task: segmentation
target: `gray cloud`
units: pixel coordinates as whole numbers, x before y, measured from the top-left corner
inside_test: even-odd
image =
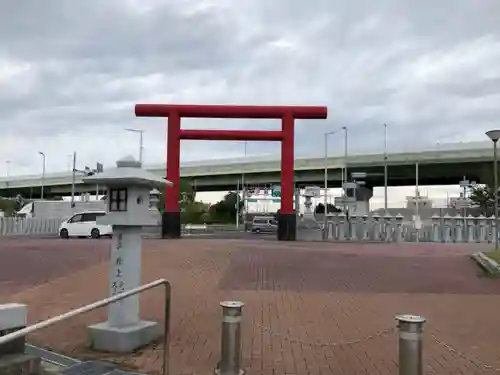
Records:
[[[0,3],[0,14],[6,15],[0,25],[0,174],[4,174],[7,160],[11,161],[11,172],[27,173],[39,170],[38,149],[46,151],[49,172],[67,168],[67,155],[76,150],[79,162],[90,165],[99,160],[109,165],[124,154],[136,154],[138,140],[122,128],[134,126],[146,130],[146,161],[160,163],[165,153],[165,120],[137,118],[133,116],[133,105],[138,102],[263,104],[306,104],[329,105],[329,119],[325,121],[296,121],[296,154],[318,154],[324,131],[349,126],[352,152],[381,149],[383,145],[383,122],[389,124],[389,145],[414,149],[446,140],[481,140],[485,130],[495,125],[500,115],[497,103],[500,95],[500,27],[498,23],[499,2],[495,0],[472,2],[467,0],[427,1],[394,0],[335,2],[329,0],[291,1],[240,0],[100,1],[71,2],[6,0]],[[236,142],[184,142],[182,160],[242,155],[244,146]],[[218,128],[278,128],[278,121],[185,120],[184,127]],[[248,146],[249,154],[278,153],[277,144],[255,143]],[[343,153],[341,133],[331,138],[332,153]]]

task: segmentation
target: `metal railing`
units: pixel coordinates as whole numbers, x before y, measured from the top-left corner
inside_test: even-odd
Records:
[[[164,319],[163,344],[163,375],[169,375],[169,363],[170,317],[171,295],[171,285],[166,279],[159,279],[152,282],[102,300],[84,306],[79,308],[34,324],[4,336],[0,337],[0,346],[9,342],[23,337],[29,334],[75,316],[95,310],[126,298],[154,288],[164,284],[165,288]]]

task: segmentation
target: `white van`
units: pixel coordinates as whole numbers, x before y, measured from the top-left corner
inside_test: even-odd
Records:
[[[276,232],[277,230],[278,224],[277,220],[273,217],[267,216],[257,216],[253,218],[251,231],[254,233],[269,233]]]
[[[106,216],[106,211],[86,211],[84,212],[76,213],[67,220],[62,223],[59,229],[59,234],[61,238],[80,237],[88,237],[96,239],[102,236],[106,236],[111,237],[113,233],[111,225],[100,225],[96,223],[97,217]]]

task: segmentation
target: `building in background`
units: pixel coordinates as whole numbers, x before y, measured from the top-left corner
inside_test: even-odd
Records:
[[[468,198],[464,197],[463,193],[460,193],[460,196],[456,197],[448,197],[447,202],[447,208],[458,208],[456,209],[468,208],[472,207],[472,201]]]
[[[406,204],[405,208],[415,210],[417,206],[417,200],[418,202],[418,206],[419,210],[421,209],[425,209],[432,208],[433,206],[433,201],[426,196],[421,195],[419,191],[416,195],[412,196],[406,196]]]

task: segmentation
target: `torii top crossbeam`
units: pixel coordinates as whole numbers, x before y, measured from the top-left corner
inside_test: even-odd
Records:
[[[181,105],[159,104],[137,104],[135,107],[135,115],[138,117],[169,117],[172,113],[176,113],[179,117],[198,118],[238,118],[271,119],[280,119],[289,114],[296,119],[327,119],[327,107],[321,106],[251,106],[229,105]]]

